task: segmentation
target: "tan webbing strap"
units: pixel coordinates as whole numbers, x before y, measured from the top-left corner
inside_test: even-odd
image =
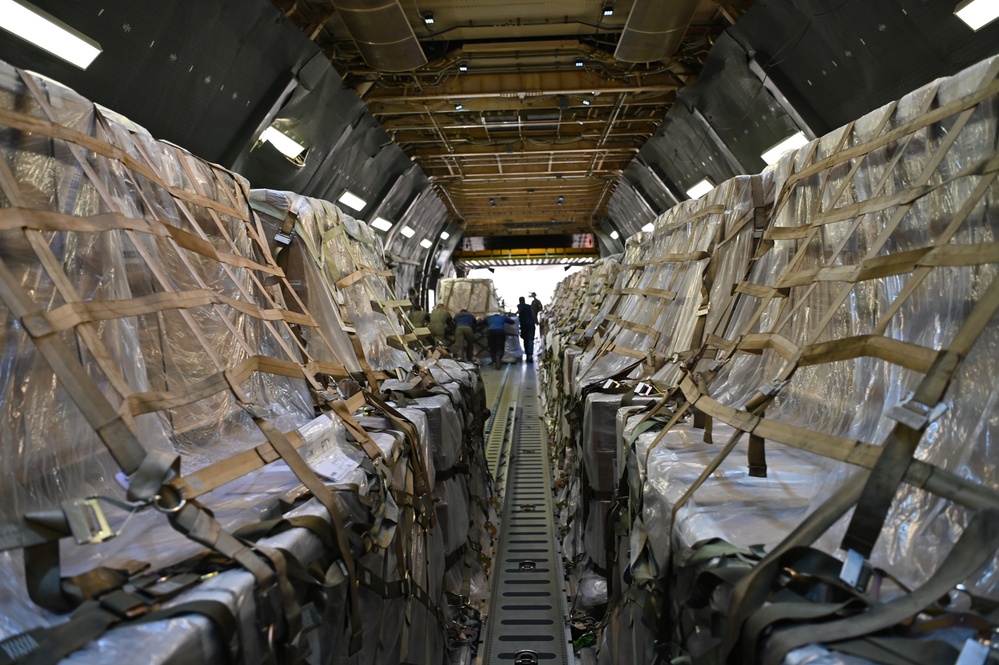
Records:
[[[301,378],[305,375],[310,375],[309,366],[303,366],[295,362],[275,359],[268,356],[255,355],[246,359],[231,369],[219,372],[181,390],[168,392],[162,391],[132,394],[127,397],[123,406],[134,416],[146,413],[177,408],[191,404],[215,394],[229,390],[232,384],[230,378],[238,385],[249,379],[254,373],[259,372],[292,378]]]
[[[869,469],[873,467],[881,451],[881,447],[856,440],[843,438],[755,416],[744,411],[726,406],[700,392],[688,377],[681,382],[681,388],[686,399],[700,409],[742,431],[755,432],[766,439],[832,459]],[[974,509],[999,506],[999,491],[968,480],[953,473],[919,460],[913,460],[905,476],[905,482]],[[732,450],[724,450],[719,455],[728,455]]]
[[[977,106],[984,101],[999,94],[999,82],[994,81],[987,86],[978,90],[971,94],[938,107],[918,116],[909,122],[864,144],[838,151],[826,158],[810,165],[789,178],[787,185],[791,185],[798,180],[804,179],[836,166],[850,161],[903,139],[910,134]]]
[[[20,287],[4,261],[0,258],[0,297],[14,316],[22,320],[34,344],[57,376],[61,385],[71,397],[83,416],[100,437],[120,468],[129,475],[138,470],[147,452],[139,442],[131,428],[125,423],[94,383],[81,364],[77,355],[70,352],[55,334],[41,326],[46,320],[43,313],[34,311],[35,305]],[[136,498],[148,499],[152,495]]]
[[[336,282],[335,286],[342,289],[350,286],[370,275],[381,276],[392,276],[391,270],[381,270],[365,266]]]
[[[134,299],[106,301],[85,301],[69,303],[48,312],[46,316],[52,328],[58,331],[68,330],[82,323],[131,317],[155,313],[170,309],[187,309],[215,304],[225,304],[240,312],[261,320],[282,321],[308,327],[316,327],[316,323],[311,317],[282,309],[266,309],[247,302],[234,299],[213,291],[198,289],[193,291],[156,293]]]
[[[425,500],[429,500],[429,495],[432,489],[429,485],[427,470],[428,461],[424,459],[419,434],[415,426],[411,423],[401,414],[382,400],[372,393],[366,392],[364,396],[367,403],[381,411],[395,425],[403,431],[410,446],[414,458],[417,462],[415,491],[418,497]],[[429,513],[423,517],[430,517]]]
[[[72,146],[81,147],[96,154],[121,163],[131,170],[141,175],[170,193],[174,198],[238,218],[244,216],[241,211],[210,198],[193,194],[174,187],[160,178],[150,169],[123,150],[97,138],[82,133],[57,123],[53,114],[51,120],[46,120],[20,112],[7,109],[0,109],[0,124],[44,137],[63,141]],[[44,96],[39,91],[32,77],[21,70],[18,71],[23,81],[43,107],[49,106]]]
[[[907,472],[926,426],[930,424],[927,417],[918,428],[901,422],[896,424],[884,445],[863,493],[861,502],[853,516],[842,544],[844,549],[853,549],[867,558],[874,547],[898,487]],[[950,382],[961,363],[999,308],[999,278],[993,280],[960,328],[951,343],[950,349],[940,353],[915,392],[912,403],[920,409],[912,414],[928,413],[943,397]],[[907,409],[906,404],[896,408]]]
[[[353,413],[357,408],[351,409],[345,401],[334,400],[326,403],[340,419],[353,437],[360,445],[369,458],[373,461],[380,459],[384,459],[384,454],[368,433],[364,429],[353,417]]]
[[[280,456],[271,443],[267,442],[241,453],[236,454],[189,474],[171,479],[168,484],[179,492],[182,497],[190,499],[200,496],[277,460]],[[296,430],[284,434],[294,448],[298,449],[304,445],[304,441]]]

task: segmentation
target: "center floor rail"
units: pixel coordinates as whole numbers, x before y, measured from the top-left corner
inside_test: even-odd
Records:
[[[497,412],[507,418],[503,450],[490,459],[491,469],[503,494],[502,524],[492,576],[491,596],[479,662],[489,665],[503,663],[569,665],[571,654],[567,648],[568,640],[562,563],[556,536],[547,439],[540,417],[537,378],[534,367],[513,365],[508,368],[497,391],[500,396]],[[498,421],[491,434],[497,434]]]

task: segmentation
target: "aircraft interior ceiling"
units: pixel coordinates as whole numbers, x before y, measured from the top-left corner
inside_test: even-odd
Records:
[[[0,40],[0,59],[42,72],[202,157],[235,169],[255,186],[289,190],[334,201],[347,189],[365,203],[354,215],[369,222],[380,217],[392,225],[383,240],[416,287],[466,269],[462,251],[477,248],[470,261],[511,260],[509,249],[494,239],[514,235],[521,249],[545,249],[544,258],[562,258],[575,237],[588,236],[594,257],[621,251],[624,240],[678,202],[702,179],[715,185],[735,175],[761,172],[764,151],[798,131],[811,140],[937,77],[951,74],[999,49],[999,26],[993,24],[973,33],[955,16],[950,2],[859,1],[640,0],[491,3],[442,0],[382,3],[377,13],[349,0],[306,0],[173,2],[150,10],[125,1],[95,3],[41,0],[35,4],[101,43],[104,52],[85,72],[13,39]],[[308,149],[290,160],[259,136],[271,125]],[[415,231],[411,238],[398,233],[406,225]]]

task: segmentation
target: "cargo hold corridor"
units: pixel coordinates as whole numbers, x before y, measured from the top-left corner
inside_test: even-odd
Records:
[[[516,663],[520,665],[535,663],[567,664],[573,662],[567,653],[568,638],[561,556],[557,543],[547,439],[542,425],[536,371],[531,364],[515,364],[498,371],[489,368],[482,371],[488,402],[494,413],[487,424],[486,455],[502,507],[500,534],[491,577],[491,592],[479,658],[482,664]]]

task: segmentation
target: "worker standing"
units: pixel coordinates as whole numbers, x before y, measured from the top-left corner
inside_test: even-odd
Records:
[[[475,333],[474,329],[476,322],[475,316],[463,308],[454,318],[455,330],[455,355],[460,356],[464,355],[466,359],[471,363],[474,359],[474,341]]]
[[[533,363],[535,332],[537,322],[535,316],[532,306],[526,303],[524,297],[520,297],[517,310],[520,327],[520,335],[524,342],[525,356],[525,362],[529,363]]]
[[[536,292],[532,292],[528,295],[532,298],[532,302],[530,304],[533,314],[535,323],[537,324],[540,323],[540,314],[543,308],[542,303],[538,300]]]

